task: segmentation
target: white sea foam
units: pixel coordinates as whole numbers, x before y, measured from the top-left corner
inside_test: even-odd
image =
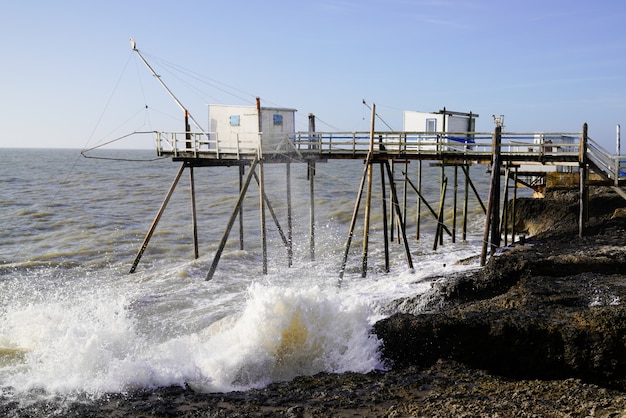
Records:
[[[22,394],[35,387],[47,393],[94,394],[168,385],[190,385],[199,390],[225,391],[264,386],[270,382],[321,372],[366,372],[380,367],[380,341],[370,333],[373,323],[389,313],[388,304],[394,299],[423,293],[430,287],[431,277],[464,269],[453,262],[476,254],[480,236],[465,243],[446,243],[436,251],[432,250],[433,219],[423,219],[421,241],[410,240],[415,273],[409,272],[402,246],[391,246],[391,272],[384,274],[379,214],[373,213],[367,278],[361,278],[360,239],[355,236],[344,279],[337,278],[352,207],[363,163],[325,163],[316,173],[316,260],[309,259],[307,172],[294,170],[294,265],[288,269],[286,252],[275,225],[268,226],[268,274],[263,276],[257,213],[244,217],[245,249],[240,250],[235,239],[229,241],[214,278],[206,283],[205,277],[238,191],[237,171],[226,168],[208,169],[210,175],[196,176],[200,259],[192,260],[189,221],[188,190],[175,192],[135,275],[126,273],[176,169],[166,160],[151,166],[127,163],[112,168],[108,162],[70,164],[71,151],[16,151],[8,173],[26,179],[3,194],[3,209],[0,213],[0,307],[0,386]],[[285,213],[284,185],[270,181],[266,191],[278,215]],[[274,179],[283,179],[283,172],[275,167]],[[433,173],[433,188],[441,172],[438,167]],[[75,170],[68,178],[66,166]]]

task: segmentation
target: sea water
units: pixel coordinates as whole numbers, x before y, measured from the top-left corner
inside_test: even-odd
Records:
[[[170,385],[188,385],[199,392],[243,390],[320,372],[367,372],[387,367],[380,355],[381,341],[370,332],[374,322],[390,314],[389,303],[401,297],[416,296],[430,289],[433,278],[477,266],[454,263],[480,253],[484,216],[475,198],[470,194],[467,240],[461,241],[462,179],[459,174],[457,236],[454,244],[448,235],[434,251],[435,220],[423,204],[419,237],[416,241],[416,194],[406,187],[408,241],[415,269],[411,272],[396,232],[390,248],[391,272],[384,272],[380,172],[375,166],[367,277],[361,278],[364,194],[343,280],[338,278],[363,168],[363,161],[331,161],[315,166],[315,257],[311,259],[309,186],[305,164],[291,164],[293,262],[291,267],[277,226],[267,213],[268,273],[263,275],[258,188],[253,181],[243,205],[243,250],[239,243],[239,222],[236,222],[212,280],[205,279],[238,195],[239,176],[237,167],[196,168],[194,172],[200,258],[194,258],[188,169],[183,175],[134,274],[127,273],[179,167],[179,163],[155,158],[153,151],[112,150],[100,155],[110,159],[83,158],[78,150],[34,149],[1,149],[0,174],[0,384],[4,396],[96,395]],[[266,193],[282,229],[287,234],[286,171],[285,164],[265,164]],[[438,211],[442,169],[423,164],[422,193]],[[472,180],[486,200],[488,177],[484,165],[471,167]],[[406,169],[416,184],[417,163],[395,166],[397,188],[403,202],[405,187],[400,173]],[[452,227],[453,168],[444,169],[448,179],[446,225]]]

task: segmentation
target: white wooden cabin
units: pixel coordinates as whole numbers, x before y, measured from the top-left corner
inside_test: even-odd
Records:
[[[220,152],[231,153],[248,152],[261,149],[264,154],[271,153],[278,153],[290,150],[295,132],[295,115],[296,109],[267,107],[260,107],[260,116],[256,106],[218,105],[208,105],[208,115],[211,147],[217,146]]]
[[[438,149],[448,151],[458,150],[461,151],[470,144],[474,142],[472,136],[467,134],[469,132],[475,132],[475,120],[479,114],[448,111],[445,108],[437,112],[404,111],[403,116],[403,129],[407,134],[407,142],[416,142],[419,149],[426,150]]]

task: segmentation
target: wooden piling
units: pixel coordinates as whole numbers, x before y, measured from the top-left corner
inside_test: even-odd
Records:
[[[194,258],[199,259],[198,238],[197,222],[196,211],[195,184],[194,179],[194,168],[189,166],[190,178],[190,195],[191,201],[192,223],[192,230],[194,250]]]
[[[395,185],[393,174],[391,170],[389,162],[385,160],[385,165],[389,180],[390,190],[392,197],[393,207],[396,212],[396,215],[400,224],[400,229],[402,237],[402,240],[405,251],[405,255],[408,267],[413,273],[414,268],[406,234],[406,226],[399,206],[399,202]]]
[[[584,234],[584,229],[586,217],[586,201],[588,192],[586,183],[587,181],[587,163],[586,159],[588,138],[588,127],[587,123],[584,123],[580,139],[579,152],[579,226],[579,237],[582,238]]]
[[[453,199],[453,209],[452,232],[452,243],[456,243],[456,235],[457,213],[457,205],[458,183],[458,165],[454,165],[454,181],[453,194],[454,192]]]
[[[364,169],[361,179],[357,196],[354,207],[345,248],[341,266],[339,274],[339,278],[342,279],[344,275],[348,256],[353,236],[361,200],[364,186],[367,175],[368,167],[366,163]]]
[[[468,177],[469,175],[469,166],[467,166],[467,172],[465,170],[465,166],[466,165],[462,166],[463,171],[467,173],[465,179],[464,184],[464,191],[463,214],[462,237],[462,241],[464,242],[466,241],[467,231],[468,209],[469,185]]]
[[[514,181],[513,198],[511,212],[512,224],[511,228],[513,229],[511,233],[512,237],[511,239],[514,244],[516,236],[516,214],[517,192],[518,170],[517,165],[514,170]]]
[[[489,244],[489,233],[491,228],[492,236],[491,246],[493,250],[494,243],[493,240],[494,235],[493,228],[497,229],[498,208],[497,201],[499,201],[499,188],[500,166],[500,154],[501,132],[501,126],[497,125],[492,138],[492,160],[491,177],[489,195],[486,211],[482,248],[480,259],[480,265],[484,266],[486,262],[487,249]]]
[[[311,261],[315,261],[315,201],[314,197],[315,183],[315,161],[309,161],[307,165],[308,174],[309,180],[309,198],[310,202],[309,217],[309,241],[310,257]]]
[[[265,276],[267,273],[267,248],[266,225],[266,219],[264,197],[265,193],[264,188],[264,165],[262,161],[260,161],[258,166],[259,170],[259,181],[260,211],[261,240],[262,250],[262,272]]]
[[[375,114],[375,103],[372,106],[372,111],[370,131],[370,140],[368,156],[366,161],[367,167],[367,187],[364,225],[364,229],[362,253],[362,277],[366,277],[367,269],[368,248],[371,205],[372,186],[373,178],[372,162],[374,150],[374,136]]]
[[[447,185],[447,179],[444,175],[441,186],[440,201],[439,210],[437,218],[437,224],[434,243],[433,250],[436,250],[438,246],[438,242],[442,239],[443,234],[444,216],[445,204],[445,200]]]
[[[288,235],[287,237],[288,267],[292,267],[293,261],[293,236],[292,213],[291,184],[291,166],[290,162],[286,162],[286,182],[287,204],[287,223]]]
[[[385,171],[384,162],[380,161],[381,185],[383,218],[383,224],[384,258],[385,263],[384,272],[390,272],[389,257],[389,248],[388,231],[387,208],[386,194],[385,175]]]
[[[422,162],[420,159],[418,162],[418,173],[417,188],[414,188],[418,195],[416,206],[417,206],[416,211],[416,240],[420,240],[420,234],[421,212],[421,203],[422,199],[421,195],[422,173]]]
[[[310,257],[311,261],[315,261],[315,202],[314,195],[315,185],[314,181],[315,173],[315,161],[311,159],[307,161],[307,178],[309,182],[309,198],[310,202],[309,219],[309,243]],[[316,131],[315,126],[315,115],[309,112],[309,132],[312,133]],[[309,148],[311,148],[311,141],[309,138]]]
[[[510,172],[510,168],[507,166],[505,170],[504,191],[503,205],[502,212],[502,225],[501,229],[503,232],[504,242],[504,246],[508,246],[508,193]]]
[[[244,234],[243,211],[243,205],[241,205],[239,209],[238,220],[239,218],[239,246],[240,250],[244,251]],[[241,192],[243,185],[245,170],[244,165],[239,165],[239,192]]]
[[[256,167],[259,162],[259,157],[257,156],[252,162],[245,180],[241,189],[233,211],[230,217],[225,231],[222,237],[206,278],[207,281],[212,279],[226,244],[229,235],[235,220],[238,214],[251,180],[256,169]]]
[[[185,166],[186,165],[182,164],[173,182],[170,187],[162,204],[155,218],[152,223],[150,228],[137,254],[129,272],[130,273],[134,273],[141,258],[157,226],[168,203],[184,170]]]

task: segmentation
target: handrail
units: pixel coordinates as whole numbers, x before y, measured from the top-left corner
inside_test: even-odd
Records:
[[[321,158],[361,158],[369,152],[370,132],[341,132],[298,132],[291,134],[265,134],[257,132],[246,132],[230,135],[213,132],[206,133],[188,132],[156,132],[157,154],[163,156],[223,159],[227,160],[247,158],[256,155],[271,156],[277,154],[295,153],[299,156],[317,155]],[[379,153],[437,159],[456,157],[469,160],[489,161],[493,152],[492,132],[455,132],[437,133],[421,131],[410,132],[398,131],[375,132],[374,152]],[[503,161],[517,162],[554,163],[577,165],[581,132],[503,132],[499,151]],[[593,140],[588,139],[587,160],[616,183],[626,178],[626,157],[613,156]]]

